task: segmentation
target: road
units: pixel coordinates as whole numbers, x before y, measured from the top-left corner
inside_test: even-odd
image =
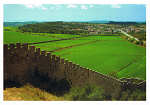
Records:
[[[138,41],[140,40],[128,34],[122,30],[118,29],[118,31],[119,31],[128,37],[131,38],[136,39],[134,40]]]

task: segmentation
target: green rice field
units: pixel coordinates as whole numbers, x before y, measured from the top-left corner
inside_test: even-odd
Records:
[[[107,37],[101,39],[104,39],[92,44],[88,44],[83,46],[78,46],[73,48],[67,49],[53,53],[55,54],[65,58],[75,63],[79,64],[84,67],[86,67],[101,73],[114,76],[118,78],[127,77],[138,77],[142,79],[146,79],[146,73],[145,75],[146,69],[146,59],[145,54],[146,52],[144,47],[141,47],[128,42],[128,41],[123,40],[118,37],[118,39],[117,41],[115,36],[114,40],[107,40]]]
[[[60,39],[67,38],[79,37],[79,35],[75,35],[63,34],[57,34],[41,33],[23,33],[12,31],[4,31],[4,44],[15,43],[29,43],[40,42],[45,41],[56,40]],[[10,28],[4,28],[7,29],[12,29]]]
[[[74,63],[101,73],[107,75],[112,76],[116,78],[130,77],[139,78],[145,80],[146,78],[146,48],[139,46],[138,46],[123,39],[118,36],[91,36],[87,37],[83,37],[70,40],[66,40],[54,42],[49,42],[45,43],[35,44],[36,48],[41,48],[41,50],[52,51],[57,49],[61,49],[58,51],[53,52],[53,54],[55,54],[61,57],[73,62]],[[24,43],[39,42],[43,41],[54,40],[62,38],[67,38],[78,37],[79,35],[56,34],[36,33],[24,33],[8,31],[4,31],[4,43],[18,43],[16,42]],[[69,48],[64,48],[67,47]]]

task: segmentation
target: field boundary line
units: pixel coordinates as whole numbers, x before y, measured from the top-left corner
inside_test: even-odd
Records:
[[[93,41],[82,43],[69,46],[60,48],[50,51],[48,52],[54,52],[66,49],[74,47],[80,46],[88,44],[95,43],[101,40],[95,40]]]
[[[92,35],[83,35],[79,37],[68,38],[64,38],[55,40],[44,41],[31,43],[27,43],[30,45],[43,43],[53,42],[66,40],[70,40],[80,38],[84,37],[88,37]]]
[[[135,63],[141,59],[143,58],[138,58],[140,59],[135,59],[131,62],[124,66],[119,69],[118,72],[122,71],[123,70],[129,66]]]
[[[75,37],[69,38],[65,38],[53,40],[43,41],[39,42],[27,43],[30,45],[43,43],[54,42],[58,41],[69,40],[81,38],[85,37],[98,36],[121,36],[119,35],[82,35],[79,37]]]

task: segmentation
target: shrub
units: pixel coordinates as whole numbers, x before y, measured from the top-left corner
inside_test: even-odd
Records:
[[[133,93],[129,96],[128,100],[146,100],[146,93],[137,89],[136,90],[132,92]]]
[[[123,91],[120,93],[120,97],[118,98],[113,97],[109,94],[104,93],[104,90],[101,88],[97,86],[88,85],[81,88],[79,87],[73,88],[71,88],[70,92],[64,96],[65,100],[73,100],[77,101],[75,100],[82,101],[98,101],[111,100],[115,101],[113,100],[130,101],[146,100],[146,92],[139,89],[132,90],[128,89]]]
[[[120,100],[123,100],[121,101],[125,100],[124,101],[127,100],[128,100],[129,94],[132,92],[129,90],[125,90],[127,91],[123,91],[121,94]]]
[[[132,39],[129,39],[130,42],[134,42],[134,38],[130,38]]]
[[[132,101],[145,100],[146,100],[146,92],[144,91],[138,90],[140,89],[136,89],[133,91],[127,90],[122,92],[121,95],[120,100],[126,101],[124,100]]]
[[[143,45],[143,41],[140,41],[140,45]]]
[[[136,41],[135,44],[139,45],[141,43],[138,41]]]
[[[84,100],[88,101],[92,101],[105,100],[104,92],[103,89],[100,88],[100,87],[88,85],[86,86],[81,88],[77,87],[75,88],[71,88],[70,92],[68,93],[70,94],[66,94],[65,97],[67,99],[71,100],[75,100],[86,101]]]

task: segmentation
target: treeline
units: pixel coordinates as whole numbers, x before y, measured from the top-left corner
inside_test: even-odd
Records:
[[[87,33],[86,29],[85,31],[84,29],[86,25],[86,24],[81,23],[77,23],[61,22],[45,22],[43,23],[29,24],[18,27],[18,29],[22,32],[26,32],[41,33],[48,33],[63,34],[76,34]]]

